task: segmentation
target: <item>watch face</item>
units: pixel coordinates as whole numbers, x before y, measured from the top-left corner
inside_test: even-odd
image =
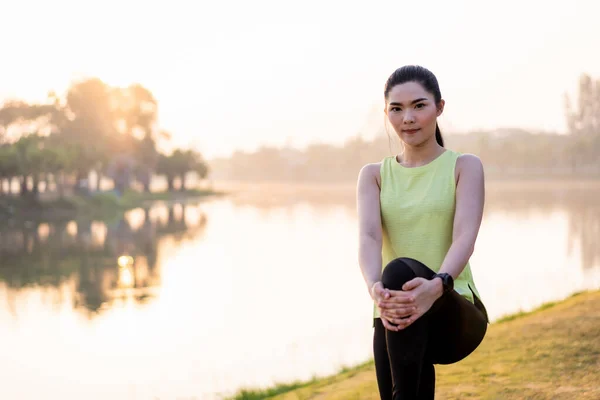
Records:
[[[449,291],[453,289],[453,279],[450,275],[446,275],[446,284],[448,287],[448,289]]]

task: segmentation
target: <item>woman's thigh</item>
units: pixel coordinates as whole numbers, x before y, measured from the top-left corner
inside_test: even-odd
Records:
[[[428,330],[426,360],[434,364],[447,364],[456,362],[464,358],[476,349],[485,336],[488,322],[486,314],[469,301],[455,291],[451,291],[437,300],[431,308],[422,318],[427,320]],[[409,258],[397,258],[389,263],[383,271],[382,280],[386,288],[399,290],[402,284],[416,276],[428,279],[432,278],[435,272],[423,264]]]
[[[434,311],[429,316],[428,345],[426,357],[429,361],[435,364],[449,364],[462,360],[476,349],[482,341],[486,333],[488,322],[485,314],[472,303],[453,290],[439,299]]]

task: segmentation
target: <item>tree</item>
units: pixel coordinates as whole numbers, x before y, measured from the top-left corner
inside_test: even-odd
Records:
[[[572,157],[572,164],[576,167],[578,157],[584,165],[598,165],[600,158],[599,154],[600,150],[600,80],[595,81],[588,75],[584,74],[580,77],[577,98],[577,107],[573,109],[572,103],[567,95],[565,95],[565,111],[569,133],[573,136],[572,141],[569,146]]]
[[[158,152],[156,148],[156,142],[161,135],[157,127],[158,104],[152,93],[140,84],[133,84],[124,89],[118,88],[113,90],[113,96],[117,126],[122,139],[128,139],[131,146],[123,146],[128,147],[128,151],[122,149],[133,156],[136,161],[136,179],[141,182],[146,192],[150,192],[150,183],[152,175],[156,168],[158,160]]]
[[[169,157],[160,153],[157,168],[157,173],[166,177],[169,192],[175,190],[174,183],[176,178],[180,178],[180,191],[186,191],[186,179],[188,172],[196,172],[199,178],[203,179],[207,177],[209,171],[208,166],[202,157],[200,153],[192,150],[184,150],[176,149]]]
[[[120,192],[127,190],[135,177],[142,185],[145,191],[150,191],[151,179],[157,168],[168,177],[171,191],[176,178],[181,179],[181,189],[185,190],[187,173],[193,171],[202,179],[208,175],[208,167],[198,152],[178,150],[170,156],[159,156],[156,145],[160,139],[170,139],[170,134],[159,129],[157,124],[158,102],[151,92],[140,84],[133,84],[123,88],[109,86],[98,78],[91,78],[72,83],[63,99],[53,92],[48,93],[46,104],[32,104],[18,100],[7,102],[0,107],[0,144],[2,159],[0,163],[0,182],[16,178],[20,178],[21,194],[28,194],[32,183],[31,191],[36,196],[41,182],[53,179],[62,197],[65,180],[74,181],[77,188],[82,188],[81,182],[94,170],[97,174],[99,183],[103,174],[109,174]]]
[[[0,195],[4,195],[3,185],[5,181],[8,181],[8,191],[10,194],[10,185],[11,179],[15,176],[17,176],[19,171],[18,166],[18,161],[16,152],[14,146],[4,145],[0,145]]]
[[[73,167],[77,176],[77,183],[86,178],[91,170],[101,171],[106,165],[110,157],[115,151],[116,134],[115,123],[114,102],[112,96],[112,89],[98,78],[91,78],[73,84],[68,90],[64,112],[67,117],[63,122],[60,131],[64,143],[77,147],[77,156],[73,163]]]

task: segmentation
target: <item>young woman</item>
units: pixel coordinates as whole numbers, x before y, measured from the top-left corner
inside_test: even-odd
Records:
[[[400,156],[385,157],[380,163],[368,164],[360,170],[357,187],[357,201],[359,220],[359,263],[374,304],[374,353],[377,381],[382,400],[433,399],[435,391],[435,373],[433,365],[454,363],[469,355],[482,341],[487,329],[488,317],[475,285],[469,264],[482,218],[484,202],[484,175],[481,161],[475,155],[461,154],[445,148],[437,122],[444,109],[444,104],[436,77],[428,70],[419,66],[405,66],[396,70],[387,80],[384,91],[386,116],[404,147]]]

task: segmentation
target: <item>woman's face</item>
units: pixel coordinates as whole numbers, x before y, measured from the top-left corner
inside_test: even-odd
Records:
[[[436,119],[442,113],[444,105],[444,100],[436,105],[433,95],[425,90],[418,82],[407,82],[395,86],[390,90],[386,107],[386,113],[391,124],[399,137],[406,145],[413,146],[422,146],[426,144],[431,140],[435,140]]]

